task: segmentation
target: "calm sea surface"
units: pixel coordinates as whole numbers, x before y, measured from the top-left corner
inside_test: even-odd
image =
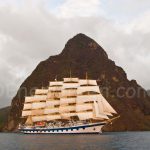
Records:
[[[105,133],[97,135],[45,135],[29,135],[10,133],[0,133],[0,150],[150,150],[150,132],[121,132],[117,133]]]

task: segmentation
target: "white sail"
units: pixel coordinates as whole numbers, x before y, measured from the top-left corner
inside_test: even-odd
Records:
[[[25,123],[27,125],[33,125],[32,117],[30,116],[29,115]]]
[[[109,119],[108,116],[103,113],[101,113],[97,102],[94,102],[95,109],[95,113],[96,117],[95,115],[96,118]]]
[[[48,121],[60,119],[69,119],[74,116],[78,116],[79,120],[96,119],[100,120],[109,119],[108,116],[113,116],[111,115],[117,113],[101,94],[100,91],[99,87],[97,85],[96,80],[80,80],[77,78],[64,78],[64,81],[58,81],[50,82],[50,87],[47,89],[37,89],[35,90],[35,94],[34,96],[26,97],[23,109],[22,114],[23,117],[27,117],[32,116],[32,120],[33,122],[44,121]]]
[[[63,82],[61,81],[52,81],[52,83],[51,81],[49,85],[52,86],[62,86],[63,84]]]
[[[33,122],[46,121],[47,119],[45,115],[41,115],[43,116],[32,116],[32,120]]]
[[[76,105],[76,111],[79,112],[80,111],[93,110],[93,104],[78,104],[80,105]]]
[[[77,116],[77,113],[62,113],[61,115],[62,119],[69,119],[70,117]]]
[[[99,95],[81,95],[77,96],[76,102],[77,104],[81,104],[87,102],[91,102],[95,101],[99,99]]]
[[[26,97],[25,99],[25,103],[30,103],[40,101],[46,101],[47,95],[34,95],[36,96]]]
[[[46,101],[47,97],[47,95],[36,95],[32,98],[34,98],[34,102],[42,101]]]
[[[98,103],[99,111],[101,114],[104,114],[108,116],[113,116],[110,112],[106,112],[104,109],[105,105],[104,107],[103,101],[101,97],[101,96],[100,94],[97,98],[96,102]]]
[[[44,114],[45,114],[58,113],[59,112],[59,108],[47,108],[44,110]]]
[[[112,113],[117,114],[117,113],[112,107],[101,94],[101,97],[103,105],[104,112]]]
[[[51,107],[55,105],[59,105],[60,103],[60,101],[58,100],[49,100],[47,101],[46,102],[46,107]]]
[[[97,84],[96,80],[89,80],[83,79],[85,80],[79,80],[79,83],[81,86],[86,85],[97,85]]]
[[[77,96],[77,90],[75,89],[70,89],[68,90],[62,90],[62,97],[73,97]]]
[[[71,89],[72,87],[72,89],[80,87],[79,86],[79,84],[77,83],[64,83],[63,85],[63,89]]]
[[[22,111],[22,117],[30,116],[31,115],[31,111],[30,110],[28,111]]]
[[[26,97],[25,98],[25,103],[30,103],[34,101],[34,97],[32,96],[28,96]]]
[[[60,105],[74,103],[76,103],[76,98],[72,97],[68,98],[61,98],[60,101]]]
[[[38,109],[36,110],[32,110],[31,114],[34,116],[35,115],[43,115],[44,114],[44,110],[42,109]]]
[[[76,111],[76,107],[77,106],[73,105],[68,106],[70,105],[66,106],[60,106],[59,109],[60,114],[61,113],[65,112]]]
[[[50,88],[49,86],[49,91],[57,91],[55,92],[60,91],[61,91],[62,87],[60,86],[51,86]]]
[[[47,115],[46,117],[47,121],[49,121],[54,120],[61,119],[61,116],[59,115]]]
[[[61,92],[48,92],[47,98],[50,99],[56,98],[60,98],[61,96]]]
[[[79,87],[77,90],[77,94],[80,95],[81,95],[85,92],[93,92],[100,93],[99,87],[97,86],[82,86],[84,87]],[[88,95],[90,95],[89,93]]]
[[[98,103],[99,109],[101,114],[103,114],[107,115],[112,116],[112,114],[108,112],[105,111],[104,113],[104,104],[102,103],[103,99],[101,96],[101,94],[97,94],[99,95],[79,95],[77,98],[76,102],[77,104],[81,104],[87,102],[85,103],[97,101]]]
[[[46,95],[48,91],[48,89],[36,89],[35,91],[35,95]]]
[[[92,110],[91,112],[78,112],[77,114],[79,118],[79,120],[82,120],[93,119],[94,117]]]
[[[78,82],[80,80],[77,78],[64,78],[64,82]]]
[[[46,104],[45,102],[34,102],[36,103],[32,103],[32,109],[36,109],[45,108]]]
[[[30,103],[25,103],[24,106],[23,110],[27,110],[32,109],[32,104]]]

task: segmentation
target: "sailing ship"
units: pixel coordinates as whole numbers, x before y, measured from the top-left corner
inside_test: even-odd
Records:
[[[34,96],[25,97],[25,101],[22,113],[22,117],[27,119],[24,124],[20,124],[19,127],[20,132],[29,134],[46,133],[54,134],[70,133],[68,134],[75,133],[102,133],[102,127],[108,123],[110,123],[112,119],[111,118],[117,113],[107,101],[103,96],[97,84],[96,80],[87,79],[83,79],[68,77],[70,78],[64,78],[63,81],[57,81],[57,80],[49,82],[49,87],[46,89],[36,89]]]

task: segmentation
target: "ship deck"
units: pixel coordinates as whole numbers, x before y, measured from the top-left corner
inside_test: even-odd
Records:
[[[105,122],[102,122],[98,123],[93,123],[89,124],[81,125],[66,127],[62,127],[46,128],[24,128],[20,129],[21,132],[26,133],[97,133],[101,132],[101,128],[106,124]]]

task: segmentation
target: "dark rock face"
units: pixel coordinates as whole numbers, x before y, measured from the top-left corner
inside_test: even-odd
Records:
[[[150,98],[150,90],[147,90],[148,95]]]
[[[15,96],[12,101],[8,124],[7,129],[10,131],[15,130],[17,127],[23,106],[24,100],[25,95],[31,95],[35,88],[47,87],[50,80],[54,80],[56,76],[58,80],[62,80],[64,76],[65,77],[69,77],[70,68],[72,72],[72,76],[81,78],[85,78],[85,72],[89,72],[88,73],[89,78],[96,79],[104,96],[108,101],[115,109],[121,116],[118,120],[114,121],[114,123],[103,128],[106,131],[122,131],[131,130],[129,131],[138,130],[150,130],[150,97],[148,97],[147,92],[143,88],[139,86],[135,80],[129,81],[127,78],[126,74],[122,68],[115,65],[115,62],[109,59],[106,53],[101,46],[98,45],[95,41],[83,34],[79,34],[74,37],[68,41],[63,50],[59,55],[49,57],[47,60],[41,62],[27,79],[23,83]]]
[[[3,107],[5,108],[1,108],[0,111],[0,132],[3,130],[5,130],[5,127],[7,123],[8,117],[8,115],[10,111],[10,107]]]

